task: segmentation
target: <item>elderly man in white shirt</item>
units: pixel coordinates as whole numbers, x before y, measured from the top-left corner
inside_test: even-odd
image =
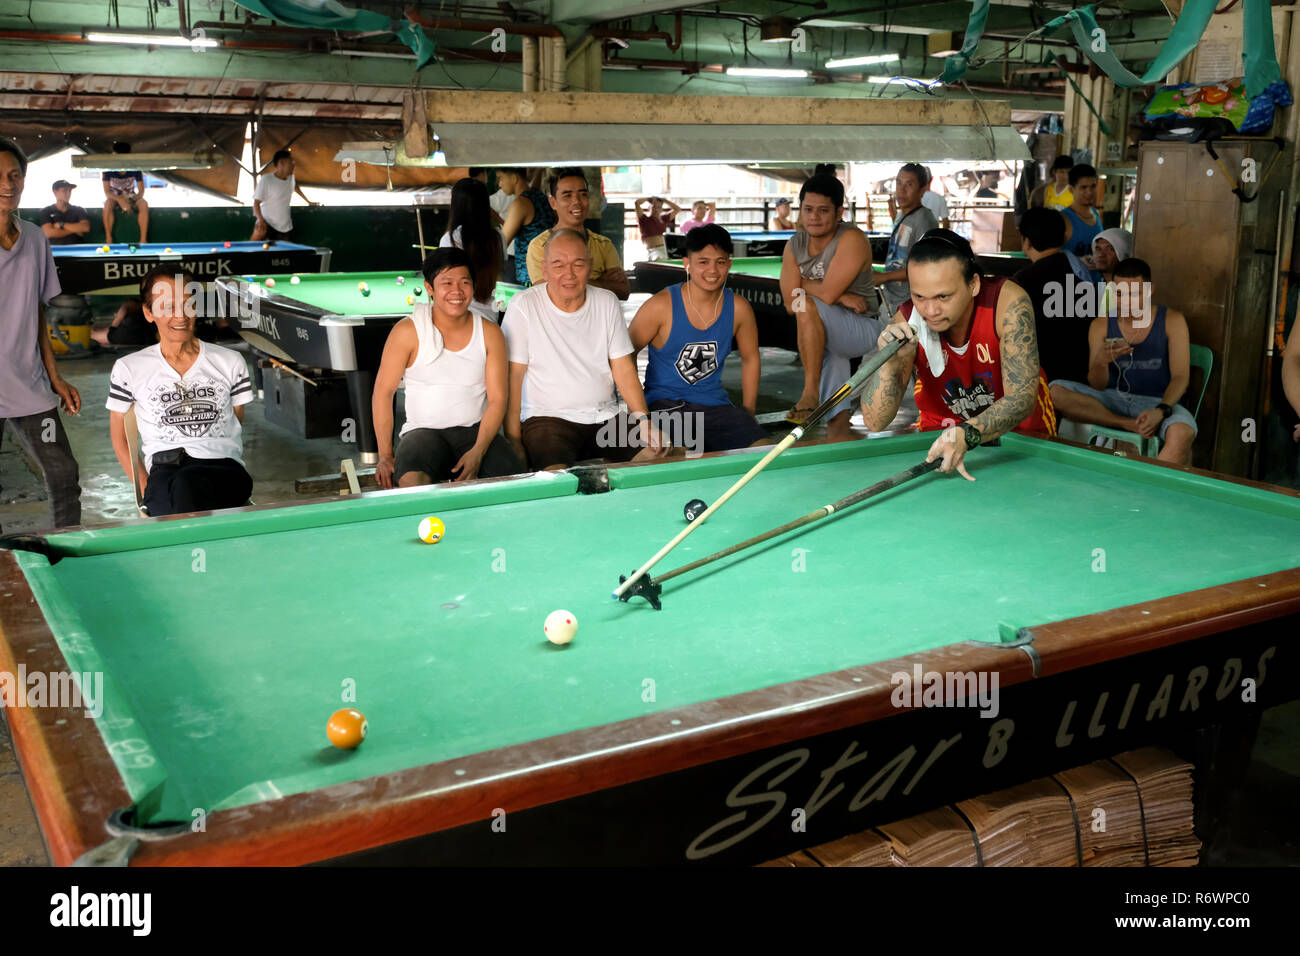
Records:
[[[614,461],[643,460],[663,456],[667,446],[651,424],[633,350],[618,298],[608,290],[588,286],[590,255],[585,238],[574,229],[554,229],[543,248],[543,282],[513,296],[503,324],[510,361],[510,399],[504,427],[508,438],[536,469],[560,469],[583,459],[600,458]],[[627,413],[619,411],[619,394],[628,407]]]

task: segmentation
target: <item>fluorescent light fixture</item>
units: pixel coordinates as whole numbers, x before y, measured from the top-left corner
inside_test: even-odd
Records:
[[[755,78],[805,78],[809,77],[809,71],[800,69],[759,68],[744,67],[727,67],[725,75]]]
[[[86,32],[83,37],[89,42],[112,43],[131,45],[143,45],[161,47],[214,48],[221,46],[220,40],[202,37],[187,38],[180,36],[121,33]]]
[[[857,57],[832,59],[825,61],[825,67],[829,69],[862,66],[899,60],[899,53],[886,53]]]
[[[403,142],[368,141],[364,142],[343,142],[332,161],[339,163],[349,161],[389,167],[423,167],[446,166],[446,157],[436,139],[434,143],[435,151],[431,156],[414,158],[407,155]]]
[[[71,156],[71,167],[78,169],[118,170],[127,169],[147,171],[178,169],[211,169],[224,165],[224,156],[214,149],[186,153],[163,153],[87,154]]]
[[[362,58],[386,58],[412,60],[416,59],[415,53],[406,53],[349,49],[334,49],[330,51],[331,55],[348,56]]]
[[[923,86],[927,86],[938,85],[925,81],[911,78],[895,76],[868,76],[866,81],[873,84],[888,85]]]

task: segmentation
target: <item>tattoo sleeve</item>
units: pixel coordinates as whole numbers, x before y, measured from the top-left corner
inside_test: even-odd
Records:
[[[1034,314],[1030,298],[1021,289],[1007,305],[999,347],[1003,382],[1003,397],[982,413],[970,421],[981,430],[984,441],[995,439],[1012,430],[1030,414],[1037,398],[1039,363]]]
[[[916,359],[917,345],[908,343],[870,378],[860,397],[865,424],[870,431],[883,431],[896,415],[901,404],[906,386]]]

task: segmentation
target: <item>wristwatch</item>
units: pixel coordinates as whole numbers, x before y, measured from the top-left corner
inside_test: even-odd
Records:
[[[1154,407],[1162,412],[1165,419],[1167,419],[1171,417],[1173,413],[1173,407],[1166,403],[1161,403]]]
[[[966,444],[968,449],[978,447],[981,441],[982,436],[980,430],[966,421],[960,424],[964,434]]]

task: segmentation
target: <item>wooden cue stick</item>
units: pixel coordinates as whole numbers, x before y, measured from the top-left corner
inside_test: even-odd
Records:
[[[314,387],[318,387],[318,383],[288,366],[282,362],[272,357],[268,357],[271,364],[276,367],[283,370],[288,373],[301,379]]]
[[[668,572],[653,579],[652,584],[660,584],[675,577],[821,519],[936,469],[942,465],[942,458],[912,466],[867,488],[862,489],[832,503],[823,506],[797,519]]]
[[[801,425],[794,427],[789,434],[696,519],[680,532],[619,586],[613,593],[613,598],[618,599],[651,568],[700,526],[719,508],[754,478],[773,460],[803,436],[806,430],[814,425],[841,401],[853,393],[905,344],[894,340],[862,364],[857,372],[814,410]]]

